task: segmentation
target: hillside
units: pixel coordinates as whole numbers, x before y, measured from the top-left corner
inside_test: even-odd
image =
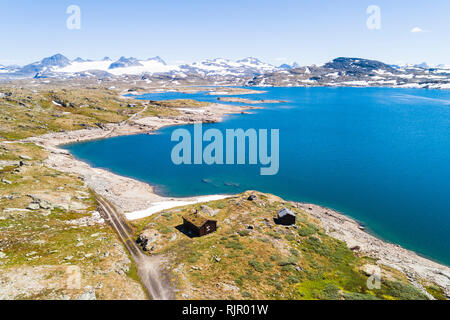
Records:
[[[52,300],[77,299],[145,299],[146,296],[136,276],[135,268],[112,229],[107,226],[97,211],[97,204],[91,191],[80,176],[64,173],[45,166],[44,162],[48,155],[43,149],[32,144],[0,142],[0,300],[13,299],[48,299]]]
[[[358,248],[349,249],[345,243],[329,236],[319,221],[293,203],[286,202],[274,196],[255,192],[248,192],[228,199],[212,202],[205,205],[195,205],[164,211],[152,217],[133,222],[139,242],[145,239],[143,247],[150,255],[163,255],[170,260],[170,268],[174,286],[179,290],[178,299],[332,299],[358,300],[389,299],[428,299],[427,294],[411,284],[406,275],[398,270],[379,264],[374,259],[358,254]],[[218,221],[218,232],[200,238],[190,238],[181,231],[182,216],[197,209],[202,215]],[[297,221],[295,226],[289,227],[278,225],[273,221],[278,209],[288,208],[297,213]],[[367,283],[371,268],[375,265],[381,268],[381,289],[368,289]],[[443,291],[431,283],[423,281],[424,288],[436,298],[445,298]],[[256,195],[256,199],[252,201],[248,200],[250,195]]]
[[[116,124],[125,122],[132,116],[137,114],[143,117],[148,116],[163,116],[178,115],[176,109],[170,109],[172,105],[184,105],[182,101],[178,102],[167,102],[164,106],[162,103],[149,105],[143,101],[121,98],[118,91],[114,89],[110,89],[97,85],[93,86],[85,85],[82,88],[67,84],[37,90],[30,88],[5,85],[0,86],[0,139],[17,140],[45,134],[51,132],[61,132],[97,128],[104,128],[108,124]]]
[[[135,265],[115,233],[100,214],[95,196],[108,182],[106,176],[77,173],[70,170],[77,161],[71,157],[65,158],[58,168],[49,160],[53,157],[68,156],[65,152],[41,146],[33,140],[45,134],[68,135],[74,134],[74,141],[80,139],[79,133],[83,132],[96,138],[122,134],[141,133],[153,130],[157,125],[168,124],[172,121],[187,121],[193,116],[183,112],[180,107],[203,108],[209,104],[186,100],[164,101],[152,103],[122,97],[121,93],[132,92],[140,88],[131,89],[127,83],[114,83],[118,89],[85,82],[81,86],[74,82],[53,85],[43,82],[27,82],[3,84],[0,88],[0,300],[25,299],[63,300],[68,299],[148,299],[147,295],[140,282]],[[94,175],[98,180],[97,189],[93,190],[91,180]],[[111,182],[113,187],[120,187],[116,179]],[[147,119],[146,123],[138,123],[142,119]],[[41,141],[48,142],[48,138],[43,137]],[[214,113],[207,119],[215,119]]]
[[[33,143],[25,143],[22,139],[50,132],[61,132],[86,128],[98,128],[125,120],[145,108],[138,100],[135,108],[127,108],[130,100],[120,99],[117,93],[100,88],[69,89],[53,88],[44,90],[2,85],[0,89],[0,290],[0,299],[147,299],[137,276],[135,267],[113,230],[105,222],[99,214],[94,194],[82,176],[56,170],[45,163],[51,153]],[[148,115],[159,112],[156,106],[153,111],[148,110]]]

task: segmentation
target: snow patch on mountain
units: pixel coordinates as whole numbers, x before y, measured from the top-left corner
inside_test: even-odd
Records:
[[[249,57],[241,60],[234,61],[222,58],[210,59],[180,66],[180,69],[188,73],[192,73],[207,76],[241,76],[271,72],[279,69],[272,65],[263,62],[255,58]]]
[[[205,60],[179,66],[166,64],[164,60],[157,56],[146,60],[138,60],[134,58],[128,58],[122,57],[115,62],[111,62],[110,58],[99,61],[74,60],[64,67],[58,68],[53,68],[52,71],[58,73],[79,73],[94,70],[104,71],[114,75],[132,75],[162,73],[171,73],[182,77],[188,74],[196,74],[202,76],[242,76],[276,71],[279,68],[251,57],[235,61],[221,58]]]
[[[209,59],[189,64],[176,65],[167,63],[158,56],[142,60],[131,57],[124,57],[114,60],[108,57],[96,61],[77,58],[71,61],[61,54],[58,54],[22,67],[0,65],[0,79],[37,78],[61,78],[84,77],[103,79],[115,76],[136,76],[147,83],[157,82],[161,84],[182,84],[193,85],[197,83],[210,83],[216,85],[261,86],[382,86],[428,88],[448,88],[450,84],[450,65],[438,65],[433,67],[426,63],[418,65],[389,65],[379,61],[356,58],[341,57],[319,66],[315,65],[301,66],[296,63],[286,64],[277,67],[252,57],[245,58],[235,61],[223,58]]]
[[[53,69],[53,72],[60,73],[77,73],[95,70],[104,71],[114,75],[126,75],[124,74],[134,75],[146,73],[163,73],[180,70],[177,66],[171,66],[166,64],[161,58],[157,57],[151,58],[147,60],[138,60],[134,58],[127,58],[123,57],[113,63],[110,58],[106,57],[100,61],[75,61],[66,67]]]

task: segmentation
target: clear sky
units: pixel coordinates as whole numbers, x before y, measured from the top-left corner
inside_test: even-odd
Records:
[[[144,58],[159,55],[169,63],[193,62],[201,59],[218,57],[234,59],[250,56],[257,57],[269,63],[278,64],[296,61],[301,64],[320,64],[339,56],[348,56],[375,59],[390,63],[419,63],[425,61],[432,64],[445,63],[450,65],[450,0],[444,0],[281,0],[125,0],[57,0],[0,0],[0,64],[26,64],[56,53],[61,53],[70,58],[80,57],[94,59],[102,58],[107,55],[115,59],[123,55]],[[65,24],[69,16],[66,12],[69,5],[78,5],[81,10],[81,30],[69,30]],[[365,24],[370,15],[366,11],[369,5],[377,5],[381,10],[381,30],[370,30]]]

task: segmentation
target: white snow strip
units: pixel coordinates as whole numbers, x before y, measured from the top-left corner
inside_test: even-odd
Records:
[[[213,195],[209,196],[199,197],[194,200],[190,201],[174,200],[171,201],[157,202],[147,209],[140,211],[133,212],[124,214],[128,220],[136,220],[141,219],[147,217],[164,210],[195,204],[203,203],[213,201],[225,199],[230,197],[230,195]]]

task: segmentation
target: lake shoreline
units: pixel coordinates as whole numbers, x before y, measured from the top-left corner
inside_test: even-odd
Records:
[[[128,123],[106,125],[103,129],[98,128],[67,132],[49,134],[42,136],[25,139],[24,142],[31,142],[41,146],[50,153],[45,165],[57,170],[80,175],[90,188],[110,201],[123,213],[130,218],[136,217],[143,218],[146,212],[150,215],[160,208],[164,210],[194,202],[210,201],[210,196],[203,197],[177,198],[165,197],[157,194],[154,187],[138,180],[117,175],[107,170],[92,167],[88,164],[73,157],[68,151],[60,147],[67,144],[127,135],[144,134],[152,133],[164,127],[189,124],[200,122],[210,123],[222,121],[226,115],[243,113],[252,107],[239,107],[226,105],[212,104],[205,112],[195,114],[184,111],[180,116],[168,118],[161,118],[153,117],[138,119]],[[414,252],[382,240],[361,229],[361,225],[353,219],[333,210],[320,206],[294,202],[290,202],[320,220],[330,235],[347,243],[350,248],[359,247],[358,253],[375,258],[378,263],[390,266],[405,273],[413,284],[420,287],[419,279],[425,279],[434,283],[443,288],[447,296],[450,297],[450,268],[422,257]],[[218,197],[226,197],[225,194]]]
[[[247,111],[258,107],[243,107],[218,104],[212,104],[208,107],[203,109],[202,113],[192,113],[184,110],[180,116],[166,118],[150,117],[134,120],[130,123],[109,124],[102,128],[94,128],[75,131],[53,133],[25,139],[22,141],[33,143],[42,147],[49,152],[49,156],[45,163],[50,167],[60,171],[79,174],[94,191],[108,199],[124,213],[130,213],[149,209],[156,203],[172,201],[172,202],[201,201],[202,197],[193,197],[181,198],[165,197],[157,194],[154,187],[137,180],[117,175],[105,169],[91,167],[88,163],[79,160],[74,157],[66,150],[60,147],[69,144],[104,139],[121,136],[144,134],[153,134],[158,130],[165,127],[199,123],[213,123],[222,121],[225,116],[233,114],[245,114]]]

